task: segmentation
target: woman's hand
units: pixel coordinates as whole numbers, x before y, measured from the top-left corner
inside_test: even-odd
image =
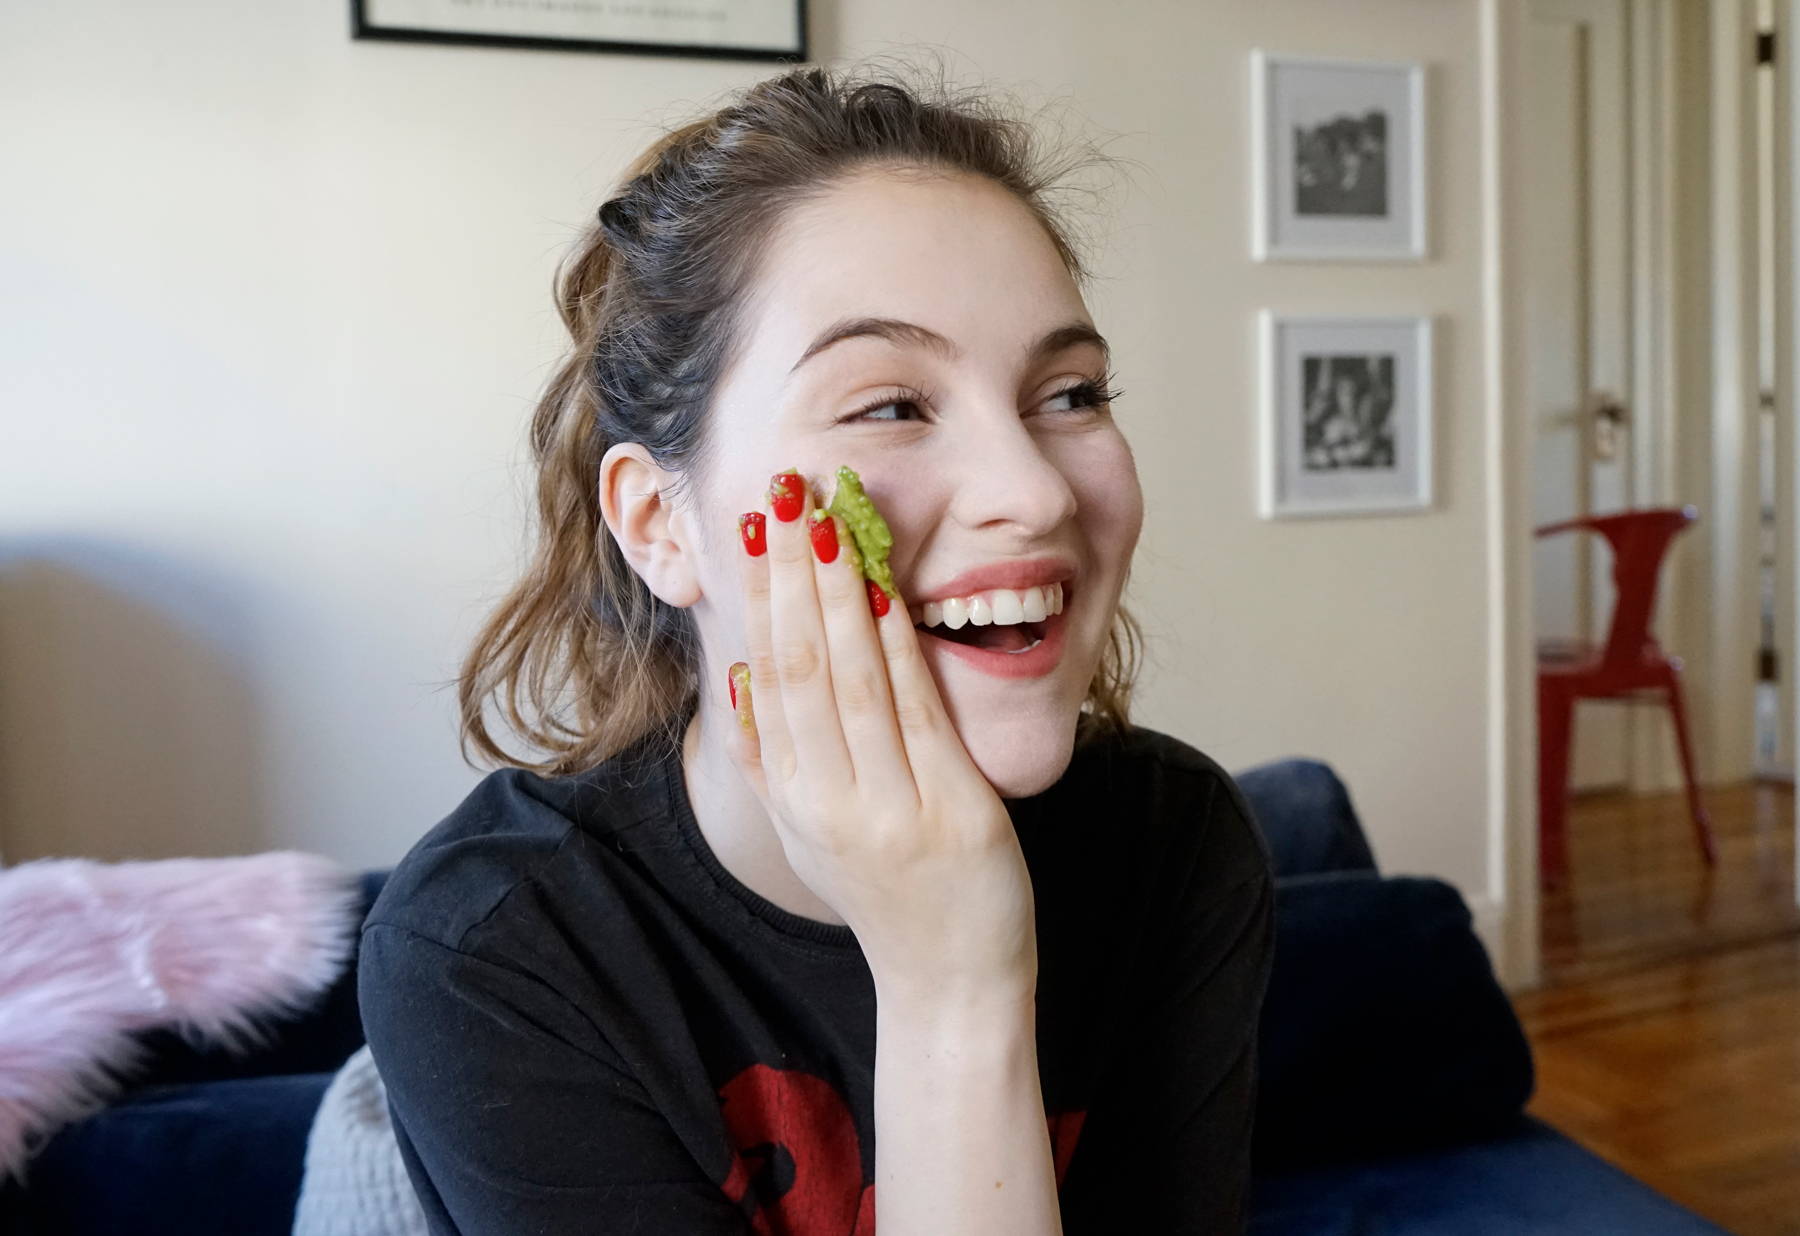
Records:
[[[1037,958],[1033,889],[1018,840],[1003,803],[969,756],[945,711],[904,605],[864,579],[847,551],[850,533],[838,515],[814,522],[812,496],[798,473],[776,476],[767,507],[741,519],[750,689],[742,689],[744,669],[734,666],[733,691],[740,723],[730,744],[733,757],[772,819],[793,872],[852,927],[880,987],[924,997],[1018,999],[1035,991]]]

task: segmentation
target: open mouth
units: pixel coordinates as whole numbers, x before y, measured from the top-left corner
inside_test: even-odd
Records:
[[[1032,651],[1043,642],[1055,617],[1061,613],[1066,603],[1065,584],[1058,583],[1022,589],[986,589],[968,596],[925,603],[912,612],[916,626],[922,633],[964,647],[1002,654],[1019,655]]]
[[[920,627],[926,634],[963,646],[1011,654],[1023,653],[1041,644],[1045,631],[1045,623],[1021,623],[1007,626],[969,627],[954,631],[939,627]]]

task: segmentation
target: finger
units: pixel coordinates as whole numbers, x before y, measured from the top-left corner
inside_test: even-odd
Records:
[[[727,750],[758,796],[766,800],[766,784],[761,765],[761,748],[755,720],[751,674],[747,662],[740,661],[732,664],[727,673],[727,692],[734,716],[727,738]]]
[[[788,720],[787,735],[799,774],[815,786],[846,785],[852,780],[850,761],[836,706],[829,657],[814,570],[814,553],[810,539],[810,495],[803,477],[791,470],[772,477],[769,497],[768,544],[770,643],[783,716]]]
[[[884,795],[884,801],[899,801],[917,793],[895,715],[883,650],[875,628],[863,575],[853,558],[854,543],[843,517],[816,511],[810,531],[815,561],[815,581],[819,597],[835,701],[856,782]]]
[[[916,766],[922,754],[937,749],[953,731],[942,700],[919,645],[919,638],[902,598],[888,596],[874,581],[866,581],[866,591],[882,648],[893,700],[893,710],[910,761]]]
[[[741,556],[741,577],[745,607],[746,656],[755,707],[754,717],[761,773],[766,783],[784,784],[794,776],[795,756],[787,734],[770,636],[770,623],[767,519],[762,511],[752,511],[740,516],[739,525],[744,552]]]

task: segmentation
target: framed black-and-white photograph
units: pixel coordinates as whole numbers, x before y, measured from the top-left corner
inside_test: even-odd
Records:
[[[353,38],[484,45],[570,51],[615,52],[755,60],[806,61],[806,0],[683,0],[676,4],[656,0],[351,0]]]
[[[1252,51],[1253,115],[1253,255],[1256,260],[1417,260],[1426,257],[1425,95],[1424,70],[1420,64],[1298,57],[1272,54]]]
[[[1263,311],[1259,319],[1263,379],[1260,444],[1260,514],[1264,519],[1429,510],[1433,501],[1433,409],[1432,322],[1429,317],[1289,316]]]

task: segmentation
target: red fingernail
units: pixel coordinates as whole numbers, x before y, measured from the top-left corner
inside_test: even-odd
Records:
[[[761,556],[766,552],[767,546],[765,526],[765,516],[760,512],[750,512],[740,515],[739,521],[740,532],[745,550],[750,556]]]
[[[797,472],[790,470],[773,476],[769,491],[769,500],[776,517],[783,522],[792,522],[802,514],[806,484]]]
[[[738,707],[738,698],[736,672],[738,665],[743,663],[734,663],[728,670],[728,683],[731,705],[735,713]]]
[[[874,618],[879,619],[888,613],[890,605],[890,599],[879,583],[874,580],[870,579],[865,581],[871,608]]]
[[[811,542],[816,555],[820,562],[826,563],[832,562],[838,557],[839,545],[834,519],[828,514],[815,512],[811,529]]]

